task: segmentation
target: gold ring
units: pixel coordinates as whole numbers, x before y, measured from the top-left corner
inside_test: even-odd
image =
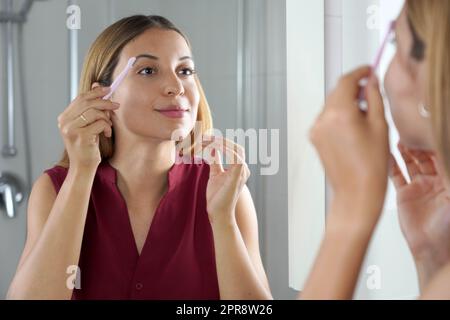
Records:
[[[87,124],[88,122],[88,121],[82,113],[80,116],[80,118],[86,122]]]

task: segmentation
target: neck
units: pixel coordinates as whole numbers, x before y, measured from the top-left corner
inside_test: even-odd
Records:
[[[137,195],[153,193],[163,193],[167,186],[167,176],[168,172],[175,162],[175,145],[173,141],[166,141],[146,138],[144,139],[131,139],[118,135],[115,140],[115,149],[113,157],[109,159],[109,163],[119,172],[118,177],[125,188],[127,194]]]

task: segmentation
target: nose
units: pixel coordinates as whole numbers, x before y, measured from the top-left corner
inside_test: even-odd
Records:
[[[164,94],[170,96],[174,96],[183,95],[184,93],[184,88],[182,83],[176,74],[171,74],[165,82],[164,87]]]

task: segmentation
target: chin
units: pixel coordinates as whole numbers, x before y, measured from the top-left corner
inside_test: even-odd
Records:
[[[411,150],[424,151],[434,151],[435,148],[429,143],[425,141],[422,139],[411,137],[401,137],[399,142],[404,146],[409,149]]]
[[[174,127],[168,128],[164,128],[164,129],[160,131],[165,133],[163,135],[165,140],[178,141],[180,141],[184,139],[190,135],[191,130],[190,128],[173,126]]]

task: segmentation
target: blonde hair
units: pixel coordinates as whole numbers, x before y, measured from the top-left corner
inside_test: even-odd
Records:
[[[112,82],[112,76],[119,59],[120,54],[125,45],[148,29],[156,28],[175,31],[185,39],[189,47],[191,47],[187,37],[167,19],[163,17],[154,15],[147,16],[141,15],[134,15],[122,19],[109,26],[100,34],[91,46],[85,59],[81,75],[79,86],[79,94],[90,91],[94,82],[98,82],[104,86],[110,86]],[[201,126],[200,128],[201,133],[206,133],[211,130],[213,126],[210,109],[202,87],[196,74],[195,79],[199,91],[200,99],[196,121],[200,122]],[[114,153],[114,128],[112,128],[113,134],[110,139],[106,138],[103,133],[99,135],[99,148],[102,160],[110,158]],[[63,154],[57,165],[65,167],[69,167],[69,156],[65,148]],[[190,134],[190,147],[188,151],[193,152],[195,142],[193,138],[194,134],[194,129]]]
[[[447,178],[450,178],[450,53],[450,1],[446,0],[407,0],[407,13],[414,40],[413,48],[411,53],[413,57],[419,60],[424,59],[427,69],[427,103],[429,106],[437,150],[442,157],[445,167]]]

